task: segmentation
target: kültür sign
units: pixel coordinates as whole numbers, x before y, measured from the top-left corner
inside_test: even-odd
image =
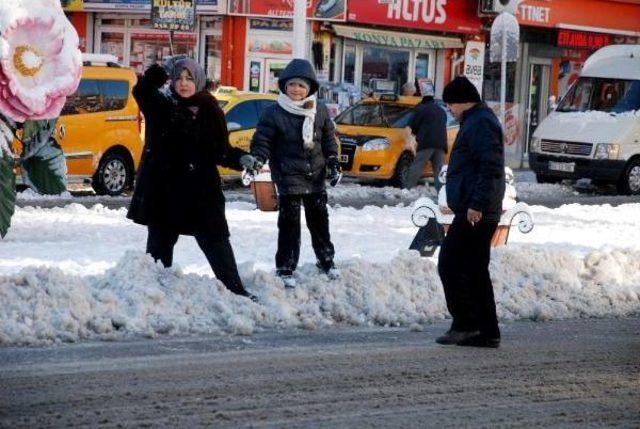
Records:
[[[154,29],[174,31],[193,31],[195,24],[195,0],[151,0],[151,15],[152,25]]]

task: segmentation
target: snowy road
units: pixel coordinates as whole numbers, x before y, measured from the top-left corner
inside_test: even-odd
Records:
[[[640,196],[615,195],[615,189],[599,189],[581,188],[577,189],[567,184],[535,184],[535,175],[530,170],[519,170],[515,172],[518,198],[531,205],[539,205],[551,208],[556,208],[565,204],[597,205],[608,204],[615,206],[623,204],[640,202]],[[354,178],[345,178],[338,187],[328,189],[329,205],[360,209],[366,206],[395,206],[399,204],[410,205],[422,196],[435,196],[432,187],[419,186],[411,190],[406,190],[385,186],[376,186],[360,184]],[[112,209],[128,207],[131,197],[126,195],[116,197],[95,196],[88,185],[72,185],[72,193],[65,196],[40,196],[29,191],[18,194],[18,207],[37,206],[44,208],[61,207],[73,203],[77,203],[89,208],[98,203]],[[255,204],[255,200],[249,189],[241,187],[239,182],[231,182],[225,186],[224,192],[228,202],[244,202]]]
[[[442,321],[421,332],[388,328],[337,329],[320,331],[263,332],[248,338],[228,336],[177,338],[110,343],[86,343],[69,346],[42,348],[0,348],[0,427],[230,427],[305,427],[328,428],[381,427],[640,427],[640,319],[584,319],[543,323],[510,322],[503,325],[503,347],[497,350],[437,346],[432,339],[447,327]]]

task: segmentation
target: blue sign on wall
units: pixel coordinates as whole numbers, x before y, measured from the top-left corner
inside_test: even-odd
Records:
[[[84,0],[84,10],[150,10],[151,6],[151,0]],[[196,0],[196,9],[199,10],[201,5],[203,10],[209,10],[213,11],[217,10],[220,0]]]

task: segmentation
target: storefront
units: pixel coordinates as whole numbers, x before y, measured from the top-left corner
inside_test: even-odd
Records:
[[[450,77],[451,59],[451,50],[463,48],[466,40],[471,36],[480,34],[481,22],[476,13],[477,5],[476,0],[461,0],[454,2],[438,0],[402,0],[394,2],[380,2],[376,0],[362,0],[348,3],[348,24],[333,24],[333,29],[338,39],[335,81],[353,85],[362,92],[388,91],[399,93],[403,85],[408,82],[414,83],[418,89],[422,81],[429,80],[434,82],[438,95]]]
[[[508,164],[516,167],[527,166],[529,143],[535,129],[548,114],[554,102],[560,99],[579,75],[583,64],[587,57],[602,46],[620,43],[640,43],[640,5],[608,0],[582,0],[578,3],[570,0],[524,0],[519,2],[515,15],[521,26],[521,37],[520,56],[518,62],[509,64],[507,79],[507,107],[505,141],[506,145],[505,152]],[[486,62],[483,97],[497,112],[499,99],[499,65]]]
[[[244,77],[244,90],[256,92],[278,92],[277,81],[281,73],[292,58],[293,46],[293,28],[291,19],[255,18],[249,18],[246,46],[246,57]]]
[[[260,92],[277,92],[277,79],[291,59],[293,52],[293,26],[291,18],[293,14],[292,2],[279,0],[230,0],[227,12],[233,23],[235,28],[243,28],[245,32],[235,31],[234,36],[234,49],[242,49],[241,55],[231,54],[232,62],[231,81],[245,90]],[[331,46],[330,33],[322,31],[318,22],[340,22],[346,20],[346,0],[312,0],[308,2],[307,16],[309,25],[307,27],[307,43],[310,58],[316,68],[319,80],[326,80],[333,76],[330,70],[331,58]]]
[[[168,31],[153,30],[150,18],[150,0],[84,0],[83,8],[87,23],[87,43],[88,51],[115,55],[121,63],[132,68],[138,73],[143,73],[148,66],[155,62],[160,62],[172,53]],[[196,7],[197,21],[193,32],[175,32],[172,45],[174,54],[184,54],[197,59],[205,68],[208,78],[218,82],[221,78],[222,58],[222,36],[224,3],[217,0],[199,0]]]

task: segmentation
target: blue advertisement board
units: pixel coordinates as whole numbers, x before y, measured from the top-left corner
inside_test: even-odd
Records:
[[[89,11],[102,11],[125,10],[139,10],[150,11],[151,7],[151,0],[84,0],[84,10]],[[220,8],[221,0],[196,0],[196,12],[221,12]]]

